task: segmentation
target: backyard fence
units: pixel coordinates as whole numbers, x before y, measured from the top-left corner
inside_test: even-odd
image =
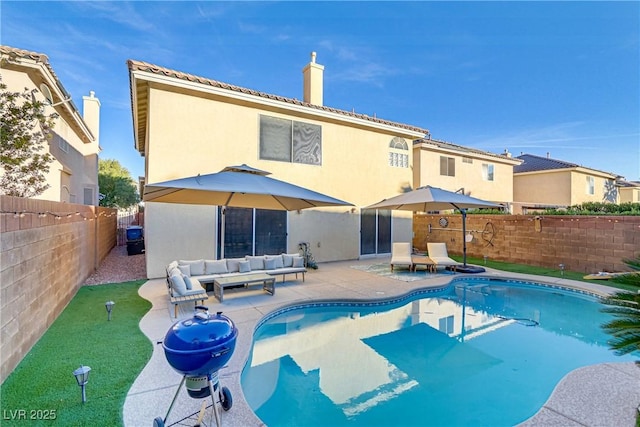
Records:
[[[486,256],[489,259],[513,263],[590,273],[601,271],[623,271],[627,270],[624,260],[640,257],[640,216],[498,215],[469,214],[467,218],[467,256],[482,259]],[[463,240],[461,215],[442,215],[414,214],[413,219],[413,246],[420,250],[426,250],[427,242],[446,242],[449,253],[461,255],[463,251]]]
[[[5,196],[0,196],[1,219],[1,279],[2,297],[0,301],[1,324],[0,353],[0,382],[3,382],[64,309],[88,277],[94,272],[116,243],[116,210],[108,208]]]

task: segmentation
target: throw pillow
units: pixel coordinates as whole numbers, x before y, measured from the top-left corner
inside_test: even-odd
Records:
[[[248,261],[240,261],[239,264],[239,271],[240,273],[244,273],[251,272],[251,270],[250,261],[246,260]]]
[[[239,272],[239,262],[242,261],[247,261],[243,258],[230,258],[226,260],[228,272],[230,273]]]
[[[185,282],[184,281],[183,276],[180,274],[173,274],[170,278],[171,286],[174,296],[178,296],[182,295],[187,291]]]
[[[205,260],[205,275],[213,274],[217,274],[228,273],[228,270],[226,260],[222,259],[223,260]]]
[[[189,276],[183,274],[183,276],[182,276],[187,290],[191,290],[192,288],[192,284],[191,280]]]
[[[250,263],[251,270],[264,270],[264,256],[246,256],[246,258]]]
[[[190,277],[191,275],[191,269],[189,264],[180,264],[179,263],[178,268],[183,275]]]
[[[283,253],[282,255],[283,261],[283,265],[285,268],[292,267],[293,263],[293,259],[294,257],[298,257],[301,255],[297,254],[287,254]]]
[[[194,276],[200,275],[204,275],[204,261],[205,260],[202,259],[198,260],[179,260],[178,263],[181,264],[186,264],[190,265],[191,271],[191,275]]]
[[[283,258],[281,255],[265,255],[265,259],[269,259],[270,258],[275,260],[275,269],[282,268],[284,267]]]
[[[297,268],[304,267],[304,261],[303,257],[299,256],[295,257],[293,257],[292,263],[292,267]]]
[[[273,270],[275,269],[276,261],[274,258],[265,258],[264,265],[265,270]]]

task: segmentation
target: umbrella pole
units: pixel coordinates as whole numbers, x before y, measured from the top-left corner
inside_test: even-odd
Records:
[[[462,222],[463,242],[463,264],[466,268],[467,265],[466,258],[467,247],[466,246],[466,213],[467,215],[466,209],[460,209],[460,210],[462,214]]]

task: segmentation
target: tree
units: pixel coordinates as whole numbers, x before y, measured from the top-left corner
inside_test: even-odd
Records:
[[[99,160],[99,168],[98,172],[99,190],[102,196],[99,202],[100,206],[123,209],[136,205],[140,200],[135,182],[132,179],[128,170],[121,165],[117,160],[109,159]]]
[[[0,152],[0,194],[21,197],[32,197],[42,194],[49,186],[45,179],[54,157],[45,149],[45,145],[52,134],[52,129],[58,116],[55,112],[46,116],[44,103],[36,100],[26,87],[23,92],[12,92],[7,90],[7,85],[0,81],[0,137],[1,141]]]
[[[604,330],[613,336],[609,346],[619,354],[628,354],[640,350],[640,256],[633,260],[624,260],[626,265],[635,271],[631,273],[616,277],[614,281],[625,285],[635,291],[620,291],[604,299],[604,304],[610,306],[602,310],[613,315],[614,319],[603,325]]]

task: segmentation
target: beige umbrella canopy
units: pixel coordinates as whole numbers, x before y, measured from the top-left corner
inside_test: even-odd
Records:
[[[227,167],[217,173],[189,177],[145,185],[143,200],[151,202],[210,205],[280,210],[296,210],[315,207],[352,205],[350,203],[295,185],[269,177],[269,172],[253,168],[244,165]]]
[[[208,205],[265,209],[290,211],[316,207],[344,206],[352,205],[347,202],[289,183],[269,177],[269,172],[253,168],[244,164],[240,166],[230,166],[217,173],[189,177],[145,185],[143,197],[144,202],[155,202]],[[224,233],[224,223],[221,231]]]
[[[381,201],[372,205],[366,207],[365,209],[380,209],[403,210],[418,212],[423,212],[441,210],[457,209],[461,212],[462,216],[463,248],[463,263],[466,268],[466,217],[467,209],[474,208],[502,208],[501,205],[462,194],[453,192],[435,187],[425,186]]]

